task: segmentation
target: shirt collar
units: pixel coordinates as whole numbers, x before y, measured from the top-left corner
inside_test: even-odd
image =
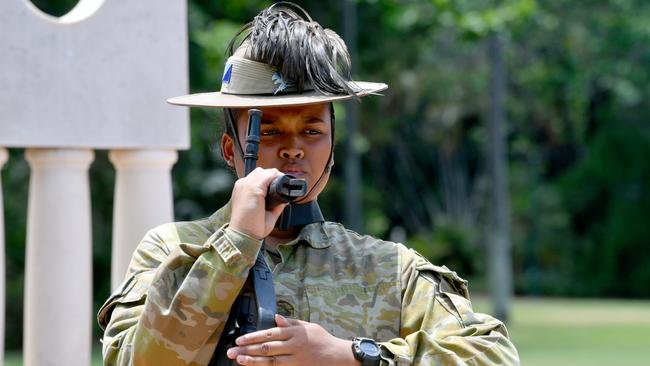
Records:
[[[329,237],[324,227],[324,223],[320,222],[305,225],[300,232],[297,238],[285,244],[287,246],[292,246],[302,241],[306,241],[312,248],[320,249],[329,247],[331,244]],[[208,218],[212,224],[215,231],[229,221],[231,210],[231,203],[229,200],[228,202]]]
[[[314,248],[320,249],[329,247],[331,243],[328,236],[326,231],[324,229],[324,222],[316,222],[304,226],[295,240],[286,244],[287,245],[292,245],[301,241],[302,240],[306,241],[308,244]]]

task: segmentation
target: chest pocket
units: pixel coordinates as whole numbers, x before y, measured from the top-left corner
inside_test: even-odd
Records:
[[[385,341],[397,337],[399,333],[401,306],[398,283],[384,282],[371,287],[367,287],[356,284],[346,284],[338,286],[317,285],[313,286],[306,286],[306,290],[309,309],[309,321],[320,325],[337,337],[347,339],[359,336],[372,338],[378,341]]]

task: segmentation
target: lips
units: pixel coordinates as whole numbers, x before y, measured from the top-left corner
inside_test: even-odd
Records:
[[[305,177],[308,174],[296,164],[288,164],[281,167],[280,171],[285,174],[291,175],[297,178]]]

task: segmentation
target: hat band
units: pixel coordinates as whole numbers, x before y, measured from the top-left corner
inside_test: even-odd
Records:
[[[286,79],[277,69],[267,64],[239,57],[233,56],[227,60],[224,71],[221,88],[221,92],[227,94],[252,95],[269,95],[293,93],[298,93],[297,88],[294,82]],[[311,83],[306,82],[302,91],[308,91],[313,90]]]

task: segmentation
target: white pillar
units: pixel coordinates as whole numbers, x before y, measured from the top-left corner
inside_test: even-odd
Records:
[[[5,283],[6,279],[5,260],[5,244],[4,221],[4,210],[2,186],[2,178],[1,173],[4,165],[8,158],[8,151],[4,148],[0,147],[0,365],[4,365],[4,345],[5,323],[5,298],[6,300],[5,291],[6,288]]]
[[[94,151],[86,149],[27,149],[26,158],[31,168],[28,208],[25,301],[24,364],[28,366],[54,365],[87,366],[91,361],[92,285],[92,253],[90,197],[88,177],[88,168],[94,157]]]
[[[156,226],[173,220],[173,200],[171,180],[171,169],[177,158],[177,152],[173,150],[114,150],[109,152],[109,158],[116,169],[116,183],[114,203],[111,279],[112,290],[116,288],[123,280],[133,252],[145,233],[150,229]]]

